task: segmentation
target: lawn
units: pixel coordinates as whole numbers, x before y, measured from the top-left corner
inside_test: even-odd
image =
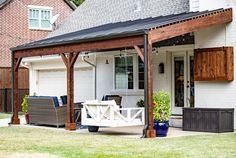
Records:
[[[0,119],[11,118],[12,114],[10,113],[4,113],[0,112]],[[23,115],[23,112],[19,112],[19,116]]]
[[[111,158],[115,157],[120,158],[155,157],[171,158],[196,157],[198,158],[203,157],[229,157],[236,158],[236,133],[219,134],[195,136],[191,136],[175,138],[159,139],[143,139],[127,138],[116,136],[89,134],[83,134],[61,131],[31,128],[9,127],[5,127],[0,129],[0,157],[28,157],[39,157],[40,155],[43,157],[56,157],[75,158],[79,157],[83,158],[90,157],[96,157],[101,158],[106,157]]]
[[[11,117],[11,113],[1,113],[0,111],[0,119],[10,118]]]

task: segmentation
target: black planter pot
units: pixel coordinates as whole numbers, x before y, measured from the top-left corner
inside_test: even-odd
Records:
[[[156,131],[156,136],[159,137],[166,137],[168,132],[169,125],[169,121],[163,122],[154,121],[154,128]]]

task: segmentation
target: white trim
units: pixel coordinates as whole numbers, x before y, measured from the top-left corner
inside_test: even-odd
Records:
[[[52,12],[53,8],[51,7],[42,6],[38,6],[28,5],[28,18],[27,16],[28,20],[28,28],[34,30],[39,30],[52,31],[52,24],[50,22],[52,18]],[[39,16],[37,20],[39,21],[39,26],[37,27],[31,27],[30,24],[30,10],[32,9],[39,10]],[[50,15],[50,16],[49,20],[47,20],[50,25],[50,27],[49,28],[45,28],[41,27],[42,18],[41,16],[41,12],[43,11],[49,11]]]
[[[42,9],[49,10],[53,10],[53,7],[43,6],[38,6],[32,5],[28,5],[28,9],[32,8],[33,9]]]
[[[186,85],[187,69],[186,71],[187,67],[187,62],[186,51],[184,52],[173,52],[172,55],[172,72],[171,70],[172,76],[171,82],[172,84],[172,93],[171,91],[172,95],[172,114],[182,114],[182,107],[175,107],[175,87],[174,76],[175,78],[174,71],[175,70],[174,63],[174,58],[177,57],[183,57],[184,67],[184,103],[183,107],[187,106],[186,105]]]

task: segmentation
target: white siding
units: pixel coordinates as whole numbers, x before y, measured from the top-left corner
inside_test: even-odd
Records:
[[[195,107],[227,107],[236,108],[236,78],[234,75],[234,81],[230,82],[195,82]],[[234,13],[233,22],[229,24],[218,26],[212,27],[205,29],[199,31],[195,33],[195,48],[221,47],[224,46],[234,46],[234,52],[236,52],[236,22],[235,13]],[[221,8],[228,7],[232,7],[234,12],[236,10],[236,0],[213,1],[215,0],[200,0],[200,8],[201,10]],[[236,128],[236,114],[235,117],[235,123],[234,127]],[[234,63],[236,60],[236,56],[234,53]],[[235,64],[234,70],[236,71],[236,64]]]
[[[199,0],[190,0],[190,11],[199,11]]]

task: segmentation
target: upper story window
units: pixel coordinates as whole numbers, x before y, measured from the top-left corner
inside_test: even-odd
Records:
[[[134,82],[133,65],[133,56],[122,56],[118,57],[115,57],[115,89],[133,89],[134,87]]]
[[[50,22],[52,17],[52,8],[50,7],[37,6],[33,6],[29,5],[28,8],[28,24],[30,29],[37,29],[48,30],[52,30],[52,26]]]

